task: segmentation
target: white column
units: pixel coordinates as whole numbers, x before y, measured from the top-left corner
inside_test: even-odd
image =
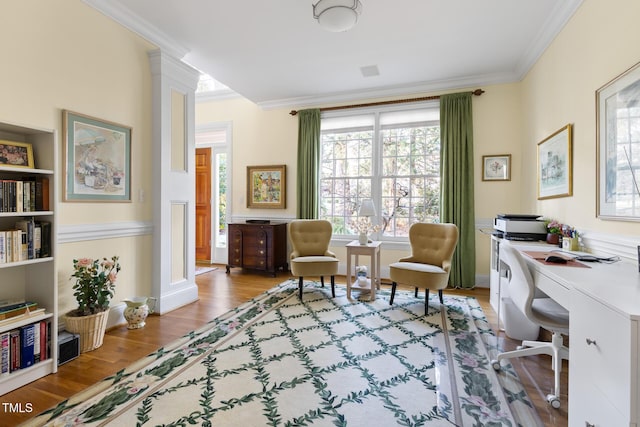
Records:
[[[183,62],[157,49],[149,54],[153,86],[153,190],[154,223],[153,240],[153,274],[152,293],[157,300],[156,311],[162,314],[199,299],[195,280],[195,91],[199,77],[199,72]]]

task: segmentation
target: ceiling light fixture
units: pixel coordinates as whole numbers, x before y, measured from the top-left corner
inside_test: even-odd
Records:
[[[313,7],[313,11],[314,17],[323,28],[332,32],[343,32],[352,28],[357,22],[362,10],[362,3],[358,0],[319,0]]]

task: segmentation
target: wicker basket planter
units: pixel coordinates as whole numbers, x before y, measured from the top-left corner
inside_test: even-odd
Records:
[[[102,345],[107,323],[109,310],[107,310],[96,314],[85,316],[73,316],[65,315],[65,329],[70,332],[79,334],[80,338],[80,352],[82,353],[94,350],[98,348]]]

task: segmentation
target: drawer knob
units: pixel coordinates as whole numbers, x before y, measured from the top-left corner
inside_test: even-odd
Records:
[[[261,249],[260,254],[263,255],[264,253],[263,249],[262,251]]]
[[[596,341],[589,338],[586,338],[586,341],[587,345],[597,345]]]
[[[260,240],[259,244],[260,242],[260,244],[264,244],[264,240]]]

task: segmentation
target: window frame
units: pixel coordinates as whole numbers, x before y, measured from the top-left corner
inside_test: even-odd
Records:
[[[440,127],[439,110],[439,102],[436,100],[409,104],[380,106],[322,112],[320,120],[363,115],[373,115],[373,121],[371,194],[376,210],[376,224],[380,224],[380,217],[382,197],[383,143],[382,145],[380,118],[382,114],[393,112],[408,112],[418,110],[430,110],[436,113],[437,119],[425,122],[431,124],[435,123]],[[369,233],[371,239],[384,242],[386,248],[405,250],[409,248],[408,236],[383,236],[381,232]],[[343,246],[358,238],[358,234],[332,234],[331,246]],[[321,166],[318,172],[318,183],[321,184]],[[318,204],[322,204],[322,195],[320,191]]]

